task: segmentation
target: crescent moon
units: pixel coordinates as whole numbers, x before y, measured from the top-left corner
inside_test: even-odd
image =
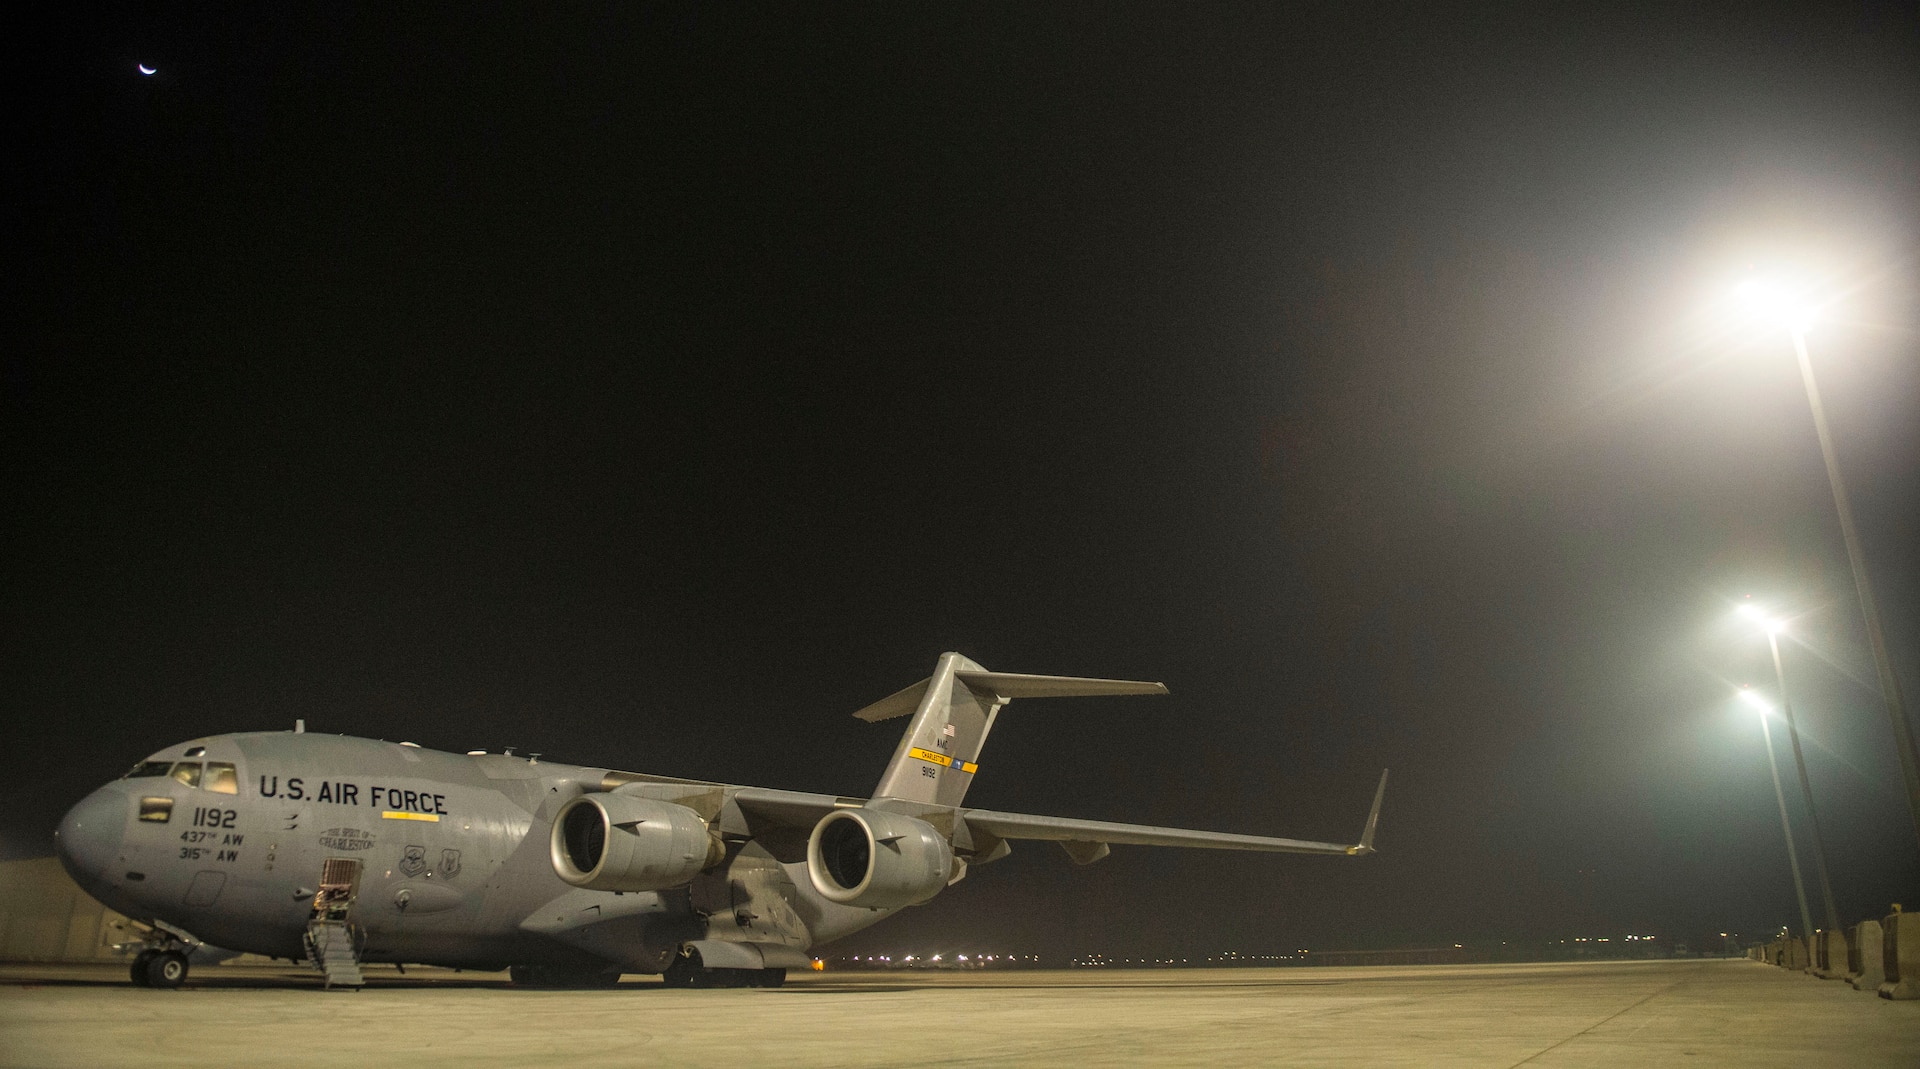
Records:
[[[150,76],[158,72],[156,68],[149,68],[142,64],[136,64],[137,68],[141,74]]]

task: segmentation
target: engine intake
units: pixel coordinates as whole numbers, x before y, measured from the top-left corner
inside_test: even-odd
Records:
[[[890,908],[925,903],[947,885],[954,861],[950,845],[931,825],[911,817],[870,809],[842,809],[823,817],[811,833],[808,845],[808,869],[814,888],[824,897],[836,903],[873,908]]]
[[[556,873],[568,884],[593,890],[622,891],[659,890],[683,884],[725,857],[725,846],[698,814],[685,806],[618,793],[589,793],[570,801],[556,816],[551,834],[551,860]]]

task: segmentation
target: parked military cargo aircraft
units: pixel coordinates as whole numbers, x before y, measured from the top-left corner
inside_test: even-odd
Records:
[[[616,982],[622,973],[658,973],[672,985],[778,985],[789,968],[809,966],[808,951],[929,899],[977,866],[1005,857],[1015,840],[1053,840],[1082,865],[1099,860],[1113,843],[1341,855],[1369,854],[1386,781],[1383,775],[1358,843],[1351,845],[996,812],[961,805],[998,712],[1015,698],[1167,693],[1160,683],[996,673],[949,652],[931,676],[854,714],[869,722],[912,716],[873,797],[861,799],[623,772],[478,751],[460,755],[362,738],[286,732],[214,735],[160,751],[74,806],[57,829],[57,850],[69,874],[94,897],[148,929],[130,969],[136,985],[177,987],[193,962],[242,951],[313,963],[331,985],[358,986],[364,962],[415,963],[484,970],[510,969],[515,982],[539,986],[594,986]]]

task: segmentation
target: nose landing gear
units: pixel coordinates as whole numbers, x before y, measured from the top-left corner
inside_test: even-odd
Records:
[[[189,971],[187,956],[178,950],[167,950],[152,953],[145,964],[146,980],[145,986],[162,989],[176,989],[184,983]]]
[[[162,989],[175,989],[183,984],[189,972],[188,954],[191,948],[169,934],[156,929],[155,934],[165,938],[150,941],[130,962],[129,977],[134,986]]]
[[[129,979],[135,986],[162,989],[176,989],[184,983],[189,971],[189,956],[204,945],[186,932],[160,921],[154,921],[151,927],[135,923],[145,930],[141,942],[116,944],[112,949],[123,952],[139,948],[129,967]]]

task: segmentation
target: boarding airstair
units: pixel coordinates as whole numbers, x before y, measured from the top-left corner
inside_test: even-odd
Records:
[[[349,916],[357,890],[361,866],[359,860],[334,858],[325,860],[319,889],[315,896],[305,938],[309,959],[323,971],[326,987],[361,988],[365,982],[360,966],[356,935]]]

